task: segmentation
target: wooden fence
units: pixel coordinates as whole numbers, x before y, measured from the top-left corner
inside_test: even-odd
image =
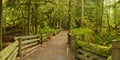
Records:
[[[76,58],[83,60],[119,60],[120,59],[119,55],[120,57],[120,53],[118,53],[118,50],[120,52],[120,48],[115,48],[120,45],[120,40],[119,42],[117,41],[113,41],[113,42],[112,46],[113,44],[112,49],[111,51],[111,47],[107,47],[95,44],[87,42],[80,41],[76,41],[76,35],[72,34],[69,33],[68,36],[68,42],[73,50],[74,50]],[[111,56],[112,53],[112,58]]]
[[[49,40],[51,36],[51,34],[42,34],[44,35],[40,35],[42,36],[41,39],[41,43],[45,42]]]
[[[0,52],[0,60],[16,60],[17,54],[19,57],[24,56],[32,51],[40,45],[38,44],[42,44],[42,43],[47,41],[51,38],[49,38],[51,34],[44,34],[44,35],[30,36],[24,36],[14,37],[15,42],[13,43],[12,43],[1,51]]]
[[[0,60],[16,60],[17,54],[19,57],[24,56],[32,51],[40,45],[38,44],[42,44],[44,42],[49,41],[47,40],[51,39],[52,36],[58,34],[59,30],[57,30],[49,34],[44,34],[33,36],[22,36],[14,37],[15,42],[14,42],[5,48],[1,51],[0,52]]]
[[[112,60],[120,60],[120,41],[116,40],[113,40],[112,45]]]
[[[13,38],[17,41],[19,41],[19,55],[20,57],[25,55],[29,53],[35,49],[41,41],[41,36],[37,35],[39,36],[23,36],[15,37]]]
[[[16,60],[16,57],[18,53],[18,48],[19,50],[18,43],[19,45],[18,41],[15,41],[15,42],[11,44],[7,47],[5,48],[1,51],[0,52],[0,60]]]

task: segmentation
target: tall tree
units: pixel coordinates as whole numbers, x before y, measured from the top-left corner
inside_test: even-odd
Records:
[[[37,23],[38,19],[37,20],[38,16],[38,11],[37,13],[39,5],[37,4],[35,4],[35,9],[36,13],[35,11],[36,16],[35,19],[35,24],[34,22],[35,26],[35,35],[37,35],[38,27]]]
[[[28,35],[30,35],[30,19],[32,18],[30,18],[31,6],[31,0],[28,0],[28,22],[27,20],[28,28]]]
[[[115,29],[117,33],[117,6],[116,3],[114,4],[114,20],[115,20]],[[115,2],[115,1],[114,1]]]
[[[96,27],[97,32],[98,30],[98,26],[99,14],[99,0],[96,0],[96,20],[95,18],[96,22],[96,26],[95,24]]]
[[[68,25],[70,32],[72,28],[72,24],[71,13],[71,0],[69,0],[69,4],[68,15],[68,24],[70,25]]]
[[[61,7],[60,6],[61,0],[59,0],[59,28],[61,31],[62,26],[61,22],[62,24],[61,15]]]
[[[0,0],[0,51],[2,48],[2,0]]]
[[[84,21],[83,23],[84,19],[84,0],[81,0],[82,6],[81,4],[82,8],[81,6],[82,10],[82,18],[81,23],[81,27],[83,27]]]
[[[102,29],[102,24],[103,18],[104,14],[103,16],[104,10],[104,0],[101,0],[99,3],[99,20],[100,32]]]
[[[107,12],[106,10],[107,14],[107,18],[108,30],[111,31],[110,24],[110,8],[112,7],[108,7]],[[109,0],[105,3],[108,5],[110,5],[110,1]]]

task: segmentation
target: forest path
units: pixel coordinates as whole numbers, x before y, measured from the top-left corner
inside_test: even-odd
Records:
[[[67,35],[68,31],[63,31],[61,32],[55,36],[52,37],[52,39],[45,43],[43,43],[43,44],[38,47],[40,48],[36,48],[38,49],[29,55],[22,58],[24,59],[21,60],[75,60],[73,55],[71,51],[70,50],[69,46],[68,45],[68,39]]]

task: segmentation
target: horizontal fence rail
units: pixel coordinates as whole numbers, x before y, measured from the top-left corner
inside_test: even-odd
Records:
[[[26,55],[26,54],[31,52],[32,51],[36,48],[37,48],[38,44],[41,43],[42,39],[41,41],[41,36],[37,35],[39,36],[26,36],[14,37],[15,40],[19,41],[19,55],[20,57]]]
[[[41,43],[48,41],[50,37],[50,34],[44,34],[40,35],[42,36],[41,41],[42,39]]]
[[[18,53],[18,43],[19,45],[18,41],[15,41],[15,42],[11,44],[1,51],[0,52],[0,60],[15,60]]]
[[[110,56],[111,52],[110,54],[110,50],[111,46],[110,48],[108,47],[102,46],[95,44],[87,42],[78,41],[77,43],[79,47],[86,50],[97,54],[103,56],[107,57]]]
[[[36,48],[40,45],[38,44],[42,44],[44,42],[49,41],[47,40],[51,39],[52,36],[57,34],[61,31],[58,30],[56,30],[54,31],[49,34],[45,34],[30,36],[22,36],[14,37],[15,42],[12,43],[1,51],[0,52],[0,60],[16,60],[16,57],[19,56],[19,57],[24,56],[33,51],[34,49],[35,51],[35,47]]]
[[[76,39],[76,35],[71,33],[68,33],[68,42],[73,50],[75,50],[75,56],[79,59],[84,59],[82,60],[86,59],[89,60],[87,59],[91,60],[96,59],[100,60],[98,59],[102,60],[100,59],[105,60],[112,60],[113,55],[111,58],[111,54],[116,55],[112,53],[113,51],[113,47],[110,46],[110,47],[103,46],[91,43],[87,42],[79,41]],[[115,41],[114,44],[112,45],[115,45]],[[112,47],[112,51],[111,49]]]

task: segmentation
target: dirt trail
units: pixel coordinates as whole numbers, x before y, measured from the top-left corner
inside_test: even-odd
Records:
[[[65,31],[63,31],[61,32],[57,35],[52,38],[52,39],[45,43],[40,46],[39,45],[39,49],[38,47],[37,50],[31,54],[25,57],[24,56],[22,60],[74,60],[74,56],[73,56],[67,43],[68,39],[67,41],[67,33],[69,32]]]

